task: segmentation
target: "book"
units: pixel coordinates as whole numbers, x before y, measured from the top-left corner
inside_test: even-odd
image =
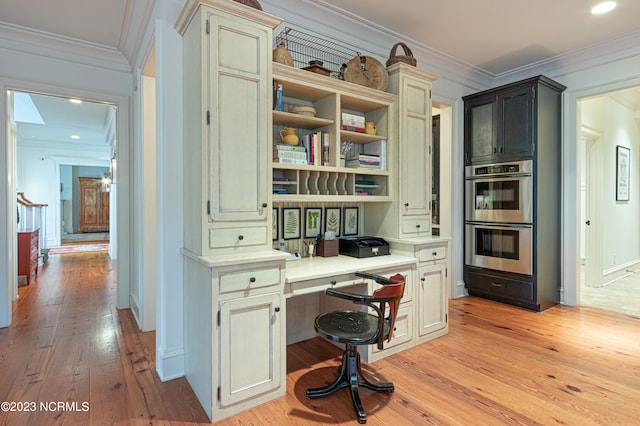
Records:
[[[273,109],[277,111],[283,111],[283,88],[282,84],[274,80],[273,83]]]
[[[380,170],[387,170],[386,142],[385,138],[380,140],[376,141],[365,144],[363,149],[365,154],[376,155],[379,159]]]
[[[280,151],[278,152],[274,152],[273,156],[273,160],[276,161],[281,159],[302,160],[306,160],[307,159],[306,152],[296,151]]]
[[[273,145],[274,152],[279,151],[289,151],[306,152],[306,148],[304,146],[296,145],[280,144],[277,144]]]
[[[366,120],[364,116],[360,115],[342,112],[341,115],[341,124],[343,125],[355,127],[360,127],[364,129]]]

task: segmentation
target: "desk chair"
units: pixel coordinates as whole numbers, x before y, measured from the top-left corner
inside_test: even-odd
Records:
[[[383,349],[384,340],[391,341],[399,304],[404,291],[405,279],[401,274],[397,274],[388,279],[386,277],[358,272],[354,275],[372,279],[383,286],[374,291],[372,295],[363,295],[330,288],[325,291],[327,295],[349,300],[358,305],[364,305],[372,308],[374,312],[346,310],[333,311],[321,314],[315,320],[315,329],[318,334],[327,339],[345,344],[345,349],[342,356],[342,361],[337,378],[330,384],[324,387],[308,389],[306,393],[308,399],[325,397],[345,387],[349,387],[353,406],[358,418],[359,423],[366,423],[367,416],[360,399],[359,392],[360,386],[376,391],[394,392],[394,384],[389,382],[375,383],[368,379],[362,372],[360,355],[358,351],[358,345],[377,344],[378,349]],[[389,309],[385,318],[387,304]]]

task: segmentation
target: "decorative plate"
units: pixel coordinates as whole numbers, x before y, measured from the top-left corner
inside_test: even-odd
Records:
[[[344,79],[347,81],[368,87],[384,91],[388,85],[388,73],[384,65],[374,58],[367,56],[362,56],[358,55],[352,59],[347,63],[347,67],[344,73]]]

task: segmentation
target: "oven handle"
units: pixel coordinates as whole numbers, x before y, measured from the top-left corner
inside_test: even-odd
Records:
[[[467,221],[466,224],[475,227],[481,227],[495,229],[524,229],[533,228],[533,224],[511,224],[495,223],[479,222]]]
[[[515,179],[523,178],[532,177],[532,173],[521,173],[517,174],[507,174],[487,175],[469,176],[465,176],[465,180],[484,181],[499,181],[512,179],[517,178]]]

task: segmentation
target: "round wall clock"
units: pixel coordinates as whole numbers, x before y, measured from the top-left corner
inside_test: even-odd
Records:
[[[352,59],[347,63],[347,67],[344,73],[344,80],[368,87],[384,91],[387,87],[388,83],[388,74],[384,65],[374,58],[367,56],[362,56],[358,55]]]

